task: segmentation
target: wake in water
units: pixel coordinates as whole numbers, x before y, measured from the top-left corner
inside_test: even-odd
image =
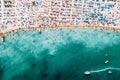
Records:
[[[89,71],[92,73],[97,73],[109,70],[115,70],[120,71],[120,68],[109,67],[107,68],[96,70]]]

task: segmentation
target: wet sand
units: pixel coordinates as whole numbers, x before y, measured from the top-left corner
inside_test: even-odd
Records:
[[[106,26],[102,26],[88,25],[83,25],[79,26],[63,26],[55,27],[57,26],[53,27],[49,26],[49,27],[40,26],[34,27],[14,27],[8,28],[4,30],[1,30],[0,34],[0,38],[4,38],[2,37],[5,36],[5,35],[10,33],[11,32],[21,30],[36,30],[40,31],[40,29],[55,29],[68,28],[93,28],[104,29],[111,30],[120,31],[120,27],[114,27]]]

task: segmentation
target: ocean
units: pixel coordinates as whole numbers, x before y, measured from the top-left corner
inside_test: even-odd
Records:
[[[107,30],[99,29],[81,28],[79,29],[51,29],[41,30],[40,32],[36,30],[31,30],[27,31],[23,30],[12,32],[6,35],[5,38],[5,42],[0,41],[0,80],[120,80],[119,75],[120,77],[120,32],[118,31]],[[87,70],[90,74],[84,74]]]

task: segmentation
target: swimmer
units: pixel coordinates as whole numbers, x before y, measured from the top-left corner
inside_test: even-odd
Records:
[[[5,41],[5,37],[2,35],[0,35],[0,39],[1,38],[4,43]]]

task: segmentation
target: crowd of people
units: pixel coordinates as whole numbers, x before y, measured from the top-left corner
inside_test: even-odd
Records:
[[[0,10],[1,17],[0,15],[1,22],[0,20],[0,28],[5,29],[11,27],[23,27],[40,26],[46,26],[44,27],[51,26],[58,26],[56,27],[63,26],[75,26],[88,25],[107,26],[120,27],[120,0],[1,0],[0,5],[1,9]]]

